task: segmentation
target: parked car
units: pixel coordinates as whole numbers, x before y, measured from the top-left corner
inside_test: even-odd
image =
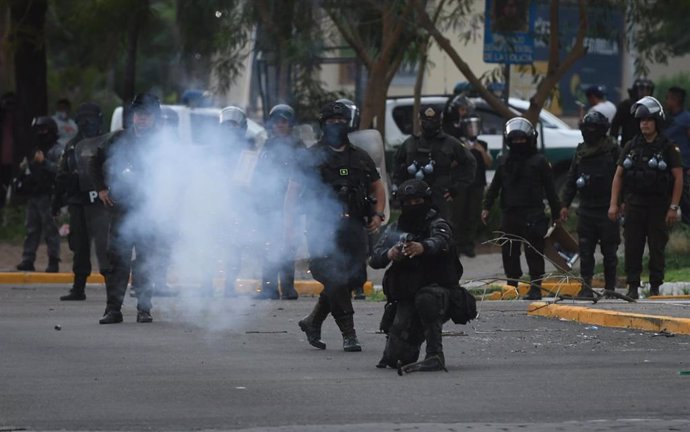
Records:
[[[572,128],[547,110],[541,110],[540,119],[536,127],[539,133],[538,145],[540,149],[551,163],[555,174],[557,186],[559,187],[569,167],[576,147],[583,140],[580,131]],[[413,127],[412,116],[414,99],[410,97],[388,98],[386,109],[386,131],[385,146],[389,170],[392,166],[390,159],[399,146],[411,135]],[[495,161],[503,149],[503,130],[506,120],[492,109],[487,102],[480,98],[471,98],[476,107],[476,113],[482,118],[483,128],[483,133],[480,138],[488,143],[488,147]],[[515,98],[509,98],[510,109],[518,115],[527,111],[529,107],[529,101]],[[441,110],[445,107],[448,96],[423,96],[421,104],[430,104]]]
[[[201,145],[207,143],[209,138],[208,134],[214,134],[219,126],[219,119],[221,108],[212,108],[208,107],[200,108],[191,107],[184,105],[161,105],[162,114],[165,121],[178,124],[178,135],[184,143],[195,145]],[[253,120],[248,119],[248,126],[247,135],[254,140],[259,148],[267,138],[267,134],[264,128]],[[123,111],[122,107],[117,107],[114,111],[111,120],[110,131],[115,131],[123,128]]]

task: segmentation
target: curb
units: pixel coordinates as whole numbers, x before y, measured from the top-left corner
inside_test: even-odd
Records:
[[[609,327],[633,329],[656,332],[663,332],[690,335],[690,319],[656,315],[651,315],[596,309],[578,306],[569,306],[553,304],[542,302],[532,302],[528,308],[528,316],[540,316],[550,318],[558,318],[583,323]]]
[[[561,295],[575,297],[581,288],[581,282],[559,281],[544,281],[542,284],[542,296],[546,297],[550,297],[557,292]],[[484,296],[481,300],[513,300],[526,295],[529,289],[529,284],[520,282],[516,291],[515,287],[506,284],[502,286],[501,291],[495,291]]]
[[[27,272],[0,272],[0,286],[12,284],[70,284],[74,281],[72,273],[49,273]],[[295,288],[299,295],[308,296],[314,296],[319,295],[323,288],[322,284],[313,280],[295,280]],[[238,279],[236,285],[236,292],[241,293],[253,294],[259,291],[261,281],[252,279]],[[94,284],[104,284],[104,279],[102,275],[98,274],[92,274],[87,278],[87,283]],[[374,291],[373,283],[370,281],[366,281],[363,287],[364,294],[368,296],[372,295]],[[214,279],[214,286],[218,287],[222,285],[222,279]]]

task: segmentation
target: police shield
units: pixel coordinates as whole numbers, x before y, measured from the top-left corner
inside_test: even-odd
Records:
[[[385,188],[386,195],[385,210],[385,220],[388,221],[390,216],[389,195],[388,185],[389,181],[386,167],[383,140],[378,130],[372,129],[353,131],[348,135],[350,142],[357,147],[367,152],[374,162]]]

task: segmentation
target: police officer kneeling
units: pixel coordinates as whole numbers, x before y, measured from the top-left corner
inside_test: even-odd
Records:
[[[374,268],[384,268],[392,263],[384,275],[383,286],[388,302],[381,327],[388,335],[386,347],[377,367],[401,367],[405,371],[433,371],[446,369],[442,343],[442,326],[456,309],[454,300],[459,297],[461,314],[470,302],[474,308],[473,298],[457,285],[463,271],[454,245],[451,227],[432,205],[432,191],[426,183],[420,180],[408,180],[400,185],[395,196],[400,201],[402,212],[398,221],[388,227],[375,247],[369,263]],[[426,340],[426,358],[417,364],[421,345]],[[476,316],[476,308],[472,313],[467,313],[464,323]]]
[[[659,133],[666,117],[661,104],[652,96],[645,96],[634,104],[631,109],[639,123],[640,134],[636,136],[626,144],[620,156],[612,185],[611,198],[608,216],[612,221],[617,219],[621,212],[619,205],[621,193],[624,192],[625,240],[625,269],[628,287],[628,296],[635,299],[639,297],[639,290],[643,256],[646,241],[649,247],[649,278],[651,295],[659,295],[659,286],[663,283],[665,262],[664,251],[669,238],[669,227],[678,220],[678,212],[683,184],[683,175],[680,151],[675,144]]]

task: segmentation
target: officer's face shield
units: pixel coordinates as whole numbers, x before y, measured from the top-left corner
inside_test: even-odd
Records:
[[[645,96],[632,105],[631,109],[631,113],[634,117],[639,119],[649,117],[655,117],[662,120],[666,117],[662,106],[660,102],[656,99],[650,96]]]
[[[511,119],[505,124],[504,135],[509,146],[511,143],[516,143],[516,140],[527,140],[535,135],[534,127],[532,125],[527,119],[519,117]]]
[[[280,115],[273,115],[270,120],[272,134],[278,136],[286,136],[290,135],[292,128],[292,124],[290,120],[286,116]]]
[[[342,116],[336,115],[337,116],[332,116],[324,120],[324,124],[328,125],[337,124],[348,124],[349,120],[346,118]]]
[[[464,135],[469,138],[473,139],[477,137],[481,134],[482,129],[482,125],[481,118],[477,117],[471,117],[463,120],[462,124],[463,128]]]
[[[155,130],[157,122],[158,117],[153,110],[145,109],[138,109],[133,112],[132,117],[132,126],[136,135],[139,136],[146,136],[152,134]]]
[[[409,207],[414,206],[421,205],[425,203],[425,199],[421,197],[412,197],[404,199],[401,203],[403,207]]]

